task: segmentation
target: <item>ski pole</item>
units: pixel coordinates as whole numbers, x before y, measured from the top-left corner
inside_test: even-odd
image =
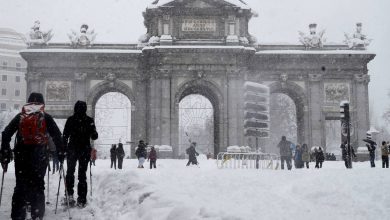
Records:
[[[65,172],[63,168],[62,171],[64,177],[65,193],[66,198],[67,202],[67,206],[69,219],[72,219],[70,212],[69,200],[69,196],[67,187],[66,183],[65,174]]]
[[[60,170],[60,175],[58,187],[57,196],[56,202],[55,213],[55,215],[57,211],[58,201],[60,189],[60,187],[62,176],[62,172],[61,172],[63,168],[63,166],[61,163]]]
[[[0,197],[0,205],[1,207],[1,202],[3,190],[4,178],[5,174],[7,171],[8,164],[3,165],[2,163],[3,167],[2,180],[1,186]]]
[[[90,194],[92,198],[92,169],[91,171],[92,165],[91,167],[92,162],[90,160],[90,188],[91,186]]]
[[[50,167],[50,163],[48,163],[48,169],[47,184],[47,199],[46,204],[50,204],[49,199],[49,195],[50,189],[49,191],[50,183],[50,176],[49,178],[50,174],[50,170],[51,171]]]

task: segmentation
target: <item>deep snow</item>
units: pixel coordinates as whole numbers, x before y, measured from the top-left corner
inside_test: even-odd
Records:
[[[71,209],[72,219],[120,220],[137,219],[150,220],[159,219],[182,220],[198,219],[221,220],[260,219],[390,219],[390,193],[389,189],[390,177],[390,169],[383,169],[378,166],[380,161],[377,161],[377,168],[371,170],[368,163],[354,163],[354,170],[346,170],[341,162],[325,162],[323,169],[315,171],[313,162],[310,169],[286,171],[276,170],[217,169],[215,161],[200,160],[200,167],[185,167],[186,160],[157,160],[157,169],[136,169],[137,160],[124,160],[124,170],[109,169],[109,160],[96,160],[96,167],[92,167],[93,177],[93,198],[89,197],[89,205],[83,209]],[[15,182],[13,164],[10,164],[9,171],[5,177],[2,205],[0,209],[0,219],[9,219],[12,193]],[[54,215],[55,201],[59,175],[50,176],[50,204],[46,206],[46,214],[45,219],[67,219],[67,214],[61,207],[58,214]],[[61,197],[63,197],[63,185],[61,185]]]

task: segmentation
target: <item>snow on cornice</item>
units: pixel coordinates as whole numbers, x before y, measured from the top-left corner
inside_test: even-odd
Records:
[[[221,0],[223,1],[230,4],[234,5],[243,9],[251,9],[247,3],[246,3],[242,0]],[[150,9],[161,7],[172,2],[177,1],[175,0],[155,0],[152,4],[147,7]],[[182,1],[187,1],[185,0],[184,0]]]

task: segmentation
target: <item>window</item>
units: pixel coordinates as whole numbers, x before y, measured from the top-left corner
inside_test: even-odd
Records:
[[[0,109],[4,111],[5,109],[6,111],[6,107],[7,109],[6,103],[1,103],[0,108],[2,108]]]
[[[14,104],[14,108],[15,110],[19,110],[20,106],[19,104]]]
[[[3,64],[2,69],[6,70],[7,69],[7,65],[8,65],[6,61],[4,61]]]
[[[21,71],[21,63],[16,63],[16,69],[17,71]]]
[[[7,81],[7,75],[2,75],[2,81]]]
[[[20,82],[20,76],[16,76],[15,79],[16,82]]]
[[[2,89],[1,91],[1,95],[5,96],[7,94],[7,90],[6,89]]]
[[[15,95],[16,97],[20,96],[20,90],[15,90]]]

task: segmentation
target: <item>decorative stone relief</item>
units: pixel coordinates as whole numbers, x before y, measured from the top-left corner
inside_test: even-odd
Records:
[[[46,100],[49,101],[70,101],[71,95],[71,81],[47,81],[46,84]]]
[[[350,100],[350,87],[348,83],[324,83],[324,88],[325,102],[332,103],[338,103],[344,100]]]

